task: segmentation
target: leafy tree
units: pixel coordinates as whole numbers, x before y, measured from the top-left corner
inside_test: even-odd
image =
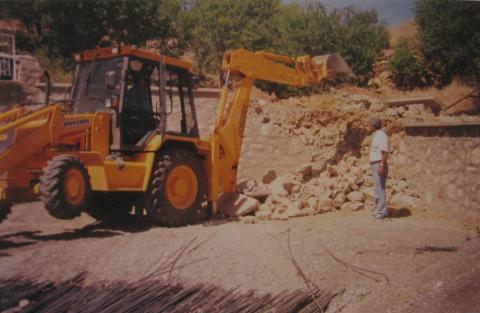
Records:
[[[150,39],[159,39],[162,47],[166,49],[168,40],[175,36],[174,23],[180,9],[179,0],[132,0],[112,1],[106,0],[92,1],[84,0],[62,1],[34,0],[32,1],[23,1],[1,2],[0,7],[8,17],[15,18],[21,21],[27,29],[28,39],[23,47],[29,49],[35,48],[44,50],[50,58],[62,58],[64,67],[69,68],[72,64],[71,57],[73,53],[101,45],[104,40],[127,44],[139,45]]]
[[[104,41],[140,45],[151,39],[158,40],[160,50],[180,54],[185,50],[194,52],[201,72],[208,72],[219,69],[223,55],[228,50],[242,47],[251,50],[271,50],[278,53],[294,56],[307,54],[316,55],[339,51],[346,59],[356,73],[365,80],[371,70],[373,61],[381,49],[386,46],[388,39],[384,25],[379,23],[375,11],[360,11],[352,7],[328,13],[323,5],[317,0],[311,0],[305,4],[291,3],[286,4],[281,0],[121,0],[117,1],[107,0],[92,1],[88,0],[57,1],[45,0],[38,0],[0,2],[0,12],[23,22],[27,29],[28,40],[19,40],[20,45],[25,49],[41,51],[43,59],[49,58],[62,60],[65,70],[71,68],[71,55],[75,52],[101,45]]]
[[[416,20],[419,30],[419,38],[424,59],[428,70],[438,84],[443,85],[451,81],[453,77],[458,76],[472,82],[480,80],[480,2],[474,1],[428,0],[417,0],[415,4]]]
[[[219,69],[223,55],[227,50],[241,47],[252,50],[258,50],[267,48],[271,46],[275,37],[275,25],[273,21],[280,4],[280,0],[267,0],[263,1],[249,0],[240,1],[232,0],[198,0],[193,6],[185,17],[187,21],[181,31],[181,37],[185,39],[191,39],[191,44],[199,63],[200,70],[205,71]]]
[[[398,45],[394,53],[390,59],[390,66],[392,70],[393,75],[393,79],[395,83],[398,87],[407,89],[415,87],[423,84],[422,80],[424,76],[422,63],[413,51],[413,49],[406,40],[401,40]]]
[[[324,6],[319,2],[309,2],[308,4],[302,5],[295,3],[283,6],[278,15],[277,21],[279,32],[279,37],[274,48],[278,52],[293,56],[304,55],[316,55],[328,53],[336,50],[340,41],[340,27],[338,18],[334,15],[328,15]]]
[[[278,15],[277,22],[280,35],[272,50],[293,56],[304,55],[318,55],[335,52],[340,52],[357,76],[360,83],[366,83],[371,72],[374,61],[383,48],[388,46],[388,35],[385,25],[379,22],[376,11],[361,11],[352,6],[328,14],[324,6],[319,1],[312,1],[305,4],[293,3],[283,6]],[[263,84],[263,90],[273,91],[279,96],[287,96],[312,92],[315,88],[296,89],[272,84]]]
[[[182,34],[191,33],[192,45],[199,63],[199,67],[201,71],[218,69],[224,52],[230,48],[238,47],[238,40],[240,29],[240,23],[237,15],[241,2],[225,0],[220,1],[214,0],[206,0],[198,2],[187,17],[189,17],[192,28],[187,30],[183,29]]]
[[[338,35],[341,40],[339,50],[342,55],[355,73],[359,78],[361,83],[366,83],[371,72],[374,61],[383,48],[387,48],[389,44],[389,39],[386,26],[378,21],[378,16],[376,10],[361,11],[351,6],[337,12],[341,21],[340,29]]]

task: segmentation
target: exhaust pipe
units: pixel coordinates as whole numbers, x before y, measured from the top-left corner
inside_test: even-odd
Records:
[[[46,77],[46,81],[45,98],[45,106],[47,106],[49,105],[49,101],[51,89],[51,79],[50,75],[48,71],[44,71],[44,76]]]

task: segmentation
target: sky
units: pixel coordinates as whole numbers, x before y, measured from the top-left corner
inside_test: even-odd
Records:
[[[320,0],[325,5],[327,9],[342,8],[349,5],[354,5],[362,9],[368,9],[375,8],[379,15],[380,20],[385,20],[389,26],[394,26],[413,19],[414,17],[413,8],[414,4],[414,0]]]

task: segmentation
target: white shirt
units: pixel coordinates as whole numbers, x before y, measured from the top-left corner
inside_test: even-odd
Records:
[[[383,130],[384,129],[378,129],[380,130],[375,131],[373,135],[372,143],[370,151],[369,161],[372,162],[380,161],[382,158],[382,151],[387,152],[389,151],[388,146],[388,138],[386,134]]]

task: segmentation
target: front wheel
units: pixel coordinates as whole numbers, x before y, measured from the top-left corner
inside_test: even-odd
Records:
[[[62,155],[52,158],[47,164],[40,179],[40,198],[44,203],[46,208],[51,215],[60,219],[71,219],[78,216],[88,208],[92,190],[91,192],[90,178],[86,169],[82,162],[78,157],[70,155]]]
[[[192,223],[202,209],[202,204],[205,198],[206,192],[206,179],[204,171],[199,160],[192,152],[182,149],[170,149],[159,153],[157,157],[155,166],[148,192],[146,202],[148,215],[160,224],[167,226],[183,226]]]

